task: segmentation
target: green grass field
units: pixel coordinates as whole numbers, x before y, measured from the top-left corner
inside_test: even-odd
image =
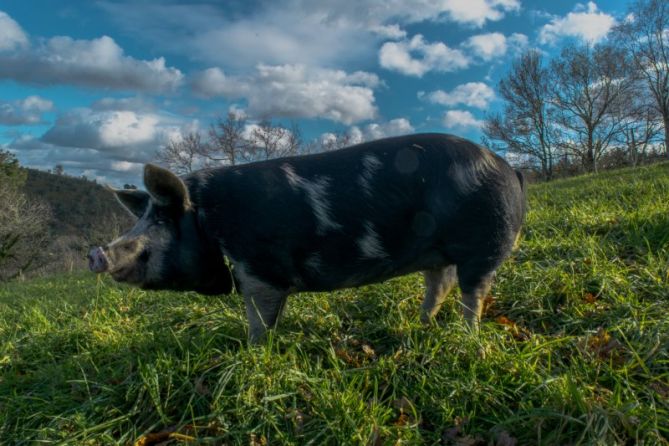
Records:
[[[669,163],[581,177],[530,187],[530,212],[520,247],[499,271],[479,335],[470,334],[463,325],[455,298],[448,301],[434,326],[422,327],[417,316],[423,288],[420,275],[405,276],[379,285],[336,292],[292,296],[279,329],[264,347],[247,347],[244,308],[240,296],[213,298],[190,293],[148,292],[116,285],[110,279],[84,274],[0,285],[0,444],[110,444],[349,445],[451,444],[462,445],[669,444]]]

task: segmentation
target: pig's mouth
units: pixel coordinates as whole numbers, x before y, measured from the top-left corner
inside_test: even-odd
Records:
[[[115,281],[131,283],[137,283],[141,282],[138,278],[140,275],[136,264],[132,263],[128,264],[123,264],[119,266],[114,264],[115,263],[107,254],[102,247],[98,247],[91,250],[88,256],[89,268],[92,272],[99,273],[109,273]],[[147,256],[142,253],[139,258],[144,258]]]

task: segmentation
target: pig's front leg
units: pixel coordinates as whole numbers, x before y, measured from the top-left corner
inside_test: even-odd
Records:
[[[262,289],[256,288],[253,293],[246,292],[242,289],[246,308],[246,312],[249,324],[249,328],[248,337],[249,343],[256,344],[260,342],[264,337],[267,330],[275,327],[279,317],[286,303],[287,293],[267,287]]]

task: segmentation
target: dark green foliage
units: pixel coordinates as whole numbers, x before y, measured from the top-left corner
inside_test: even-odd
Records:
[[[18,161],[15,156],[11,152],[0,150],[0,183],[2,183],[3,187],[9,187],[15,190],[25,183],[27,175],[26,171],[20,168]]]

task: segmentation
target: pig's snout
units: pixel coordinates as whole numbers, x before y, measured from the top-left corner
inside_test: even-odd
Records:
[[[97,247],[91,249],[88,255],[89,268],[92,272],[101,273],[107,271],[109,266],[109,262],[105,253],[102,247]]]

